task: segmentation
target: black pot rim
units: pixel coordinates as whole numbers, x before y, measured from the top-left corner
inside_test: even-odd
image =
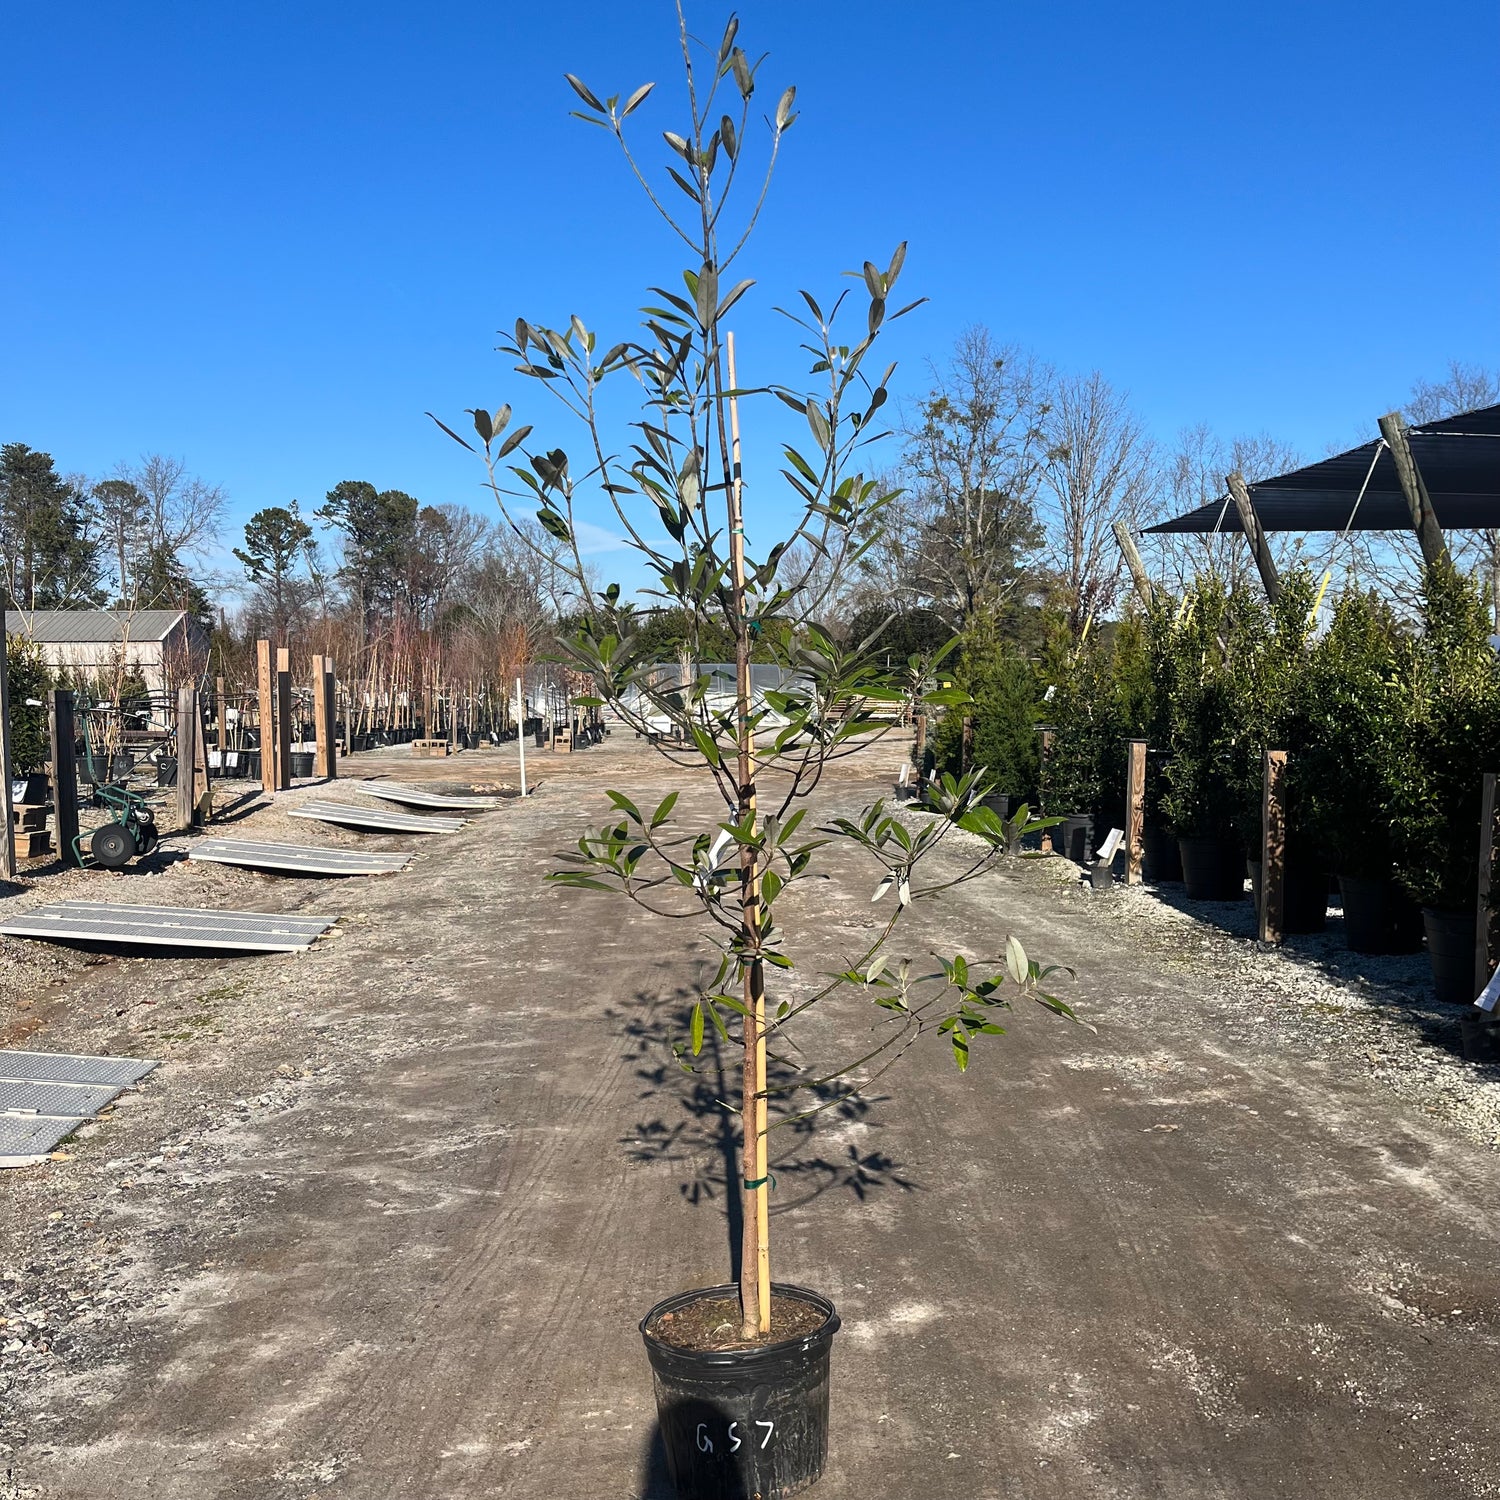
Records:
[[[813,1290],[793,1284],[772,1282],[773,1294],[810,1303],[826,1312],[825,1321],[810,1333],[749,1349],[706,1351],[686,1349],[661,1339],[650,1331],[650,1325],[662,1315],[699,1300],[717,1297],[738,1297],[738,1284],[727,1284],[677,1293],[655,1304],[637,1325],[649,1351],[707,1367],[724,1369],[756,1365],[780,1360],[789,1354],[807,1352],[820,1343],[831,1339],[841,1326],[841,1320],[831,1301]]]

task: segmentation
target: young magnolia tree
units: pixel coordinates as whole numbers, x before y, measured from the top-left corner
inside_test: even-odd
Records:
[[[885,325],[918,305],[891,306],[906,249],[899,245],[883,268],[869,260],[827,307],[805,290],[794,314],[816,386],[737,387],[728,317],[755,282],[732,277],[763,205],[783,140],[796,118],[793,87],[776,99],[759,167],[747,141],[761,70],[738,44],[735,18],[715,48],[690,36],[679,5],[680,44],[687,96],[684,128],[661,133],[669,154],[663,183],[648,175],[632,130],[655,85],[603,98],[569,74],[585,109],[573,113],[611,133],[652,206],[689,251],[680,289],[653,287],[640,334],[608,346],[577,315],[561,330],[520,319],[502,348],[580,424],[581,448],[546,447],[504,407],[471,411],[478,447],[439,422],[454,440],[483,455],[498,505],[519,531],[524,505],[562,545],[585,611],[565,651],[598,685],[598,696],[677,765],[706,767],[725,809],[716,826],[682,826],[675,791],[651,809],[611,791],[618,820],[583,835],[558,883],[620,893],[660,917],[699,920],[719,950],[717,972],[695,1002],[677,1057],[691,1071],[709,1030],[742,1049],[743,1229],[740,1291],[744,1339],[771,1334],[767,1136],[773,1095],[782,1125],[858,1093],[923,1035],[944,1037],[961,1069],[975,1037],[1003,1032],[996,1016],[1020,995],[1070,1017],[1069,1008],[1042,988],[1048,976],[1011,937],[1003,958],[985,964],[953,954],[922,965],[888,951],[891,937],[910,905],[989,869],[1029,816],[1004,823],[979,803],[987,789],[982,772],[944,780],[930,794],[932,816],[908,826],[880,803],[807,834],[804,805],[831,763],[857,752],[890,725],[871,709],[908,700],[949,705],[963,696],[929,689],[931,662],[888,669],[878,636],[842,645],[814,621],[821,599],[808,580],[855,564],[895,495],[860,468],[895,366],[876,374],[872,351]],[[875,864],[873,898],[887,914],[867,946],[842,970],[805,983],[797,975],[777,913],[831,840],[855,846]],[[806,423],[807,440],[784,448],[783,479],[796,508],[795,525],[772,545],[747,536],[740,463],[739,398],[775,396]],[[615,585],[593,592],[579,547],[577,516],[587,497],[607,502],[650,580],[645,608]],[[709,674],[647,660],[639,646],[647,609],[675,611],[687,624],[690,664],[714,657],[697,645],[732,640],[736,670],[734,695],[715,692]],[[835,1009],[850,1055],[823,1065],[806,1063],[790,1034],[811,1010],[851,995],[863,1003]],[[640,383],[641,418],[613,437],[601,412],[601,388],[627,378]],[[927,879],[923,868],[956,826],[980,837],[962,868]],[[778,667],[779,688],[754,690],[751,657]],[[737,213],[738,187],[754,171],[746,209]],[[784,990],[768,996],[767,970],[786,976]]]

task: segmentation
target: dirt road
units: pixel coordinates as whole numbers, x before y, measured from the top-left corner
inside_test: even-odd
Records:
[[[605,814],[604,785],[658,797],[670,783],[642,746],[616,736],[607,749],[543,760],[541,793],[426,841],[412,874],[370,881],[309,882],[176,865],[133,883],[128,899],[328,911],[339,933],[300,957],[85,962],[79,955],[25,959],[26,1006],[0,1018],[27,1046],[164,1056],[165,1065],[57,1163],[0,1178],[0,1495],[65,1500],[385,1500],[389,1497],[666,1497],[637,1318],[661,1295],[726,1279],[733,1233],[715,1075],[686,1079],[667,1056],[694,972],[682,933],[603,896],[542,887],[552,856]],[[906,945],[995,953],[1014,929],[1033,953],[1077,968],[1070,994],[1098,1034],[1026,1012],[960,1076],[939,1049],[910,1057],[883,1095],[777,1147],[775,1274],[832,1295],[845,1321],[835,1348],[833,1460],[819,1496],[979,1500],[1481,1497],[1500,1493],[1500,1453],[1490,1434],[1500,1389],[1500,1154],[1370,1061],[1404,1022],[1397,1003],[1326,1024],[1234,974],[1296,963],[1224,941],[1211,952],[1146,915],[1135,893],[1096,896],[1064,884],[1051,860],[982,877],[916,920]],[[801,951],[832,964],[868,931],[870,878],[814,885],[786,899],[785,922],[810,934]],[[819,811],[860,806],[890,784],[880,759],[831,785]],[[496,778],[509,762],[476,754],[429,770],[452,781]],[[286,837],[285,799],[239,829]],[[712,804],[695,792],[681,806],[709,821]]]

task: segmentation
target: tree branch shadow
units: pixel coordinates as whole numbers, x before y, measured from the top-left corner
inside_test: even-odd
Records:
[[[619,1139],[631,1160],[644,1164],[670,1163],[680,1169],[679,1193],[692,1207],[717,1206],[724,1215],[733,1279],[739,1277],[742,1222],[737,1043],[727,1043],[710,1025],[692,1073],[683,1070],[671,1047],[688,1036],[690,1011],[698,991],[680,985],[667,996],[637,991],[638,1012],[609,1009],[605,1016],[625,1042],[641,1088],[638,1098],[658,1111]],[[887,1096],[840,1098],[842,1087],[827,1084],[771,1098],[769,1152],[773,1192],[770,1211],[773,1218],[795,1211],[832,1192],[844,1192],[862,1202],[883,1191],[913,1192],[920,1189],[891,1154],[856,1141],[834,1139],[856,1127],[860,1136],[883,1127],[879,1112]],[[773,1060],[767,1074],[772,1089],[792,1081],[793,1069]],[[815,1106],[825,1106],[817,1114],[804,1113]]]

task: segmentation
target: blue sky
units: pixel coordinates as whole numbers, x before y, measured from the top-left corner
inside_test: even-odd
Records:
[[[147,449],[174,453],[231,492],[236,519],[297,496],[308,509],[345,477],[482,506],[476,467],[422,416],[508,400],[546,412],[491,348],[518,314],[560,325],[575,311],[610,337],[628,332],[646,284],[677,279],[683,259],[641,203],[604,134],[569,118],[568,70],[605,93],[661,81],[638,116],[647,138],[677,123],[674,20],[664,0],[484,6],[309,3],[232,6],[157,3],[9,6],[0,36],[8,60],[0,116],[0,437],[53,451],[62,469],[99,474]],[[768,3],[743,6],[741,42],[771,55],[761,76],[767,107],[793,81],[801,110],[748,273],[760,279],[737,324],[749,378],[790,374],[791,332],[769,308],[909,239],[903,289],[932,299],[891,337],[905,394],[921,389],[923,363],[974,321],[1068,369],[1102,369],[1164,439],[1200,419],[1227,433],[1266,430],[1310,453],[1373,431],[1374,418],[1453,359],[1498,364],[1500,10],[1466,0],[1426,13],[1383,3],[1212,5]],[[749,478],[775,504],[773,419],[747,413]],[[716,39],[728,9],[697,2],[689,19]]]

